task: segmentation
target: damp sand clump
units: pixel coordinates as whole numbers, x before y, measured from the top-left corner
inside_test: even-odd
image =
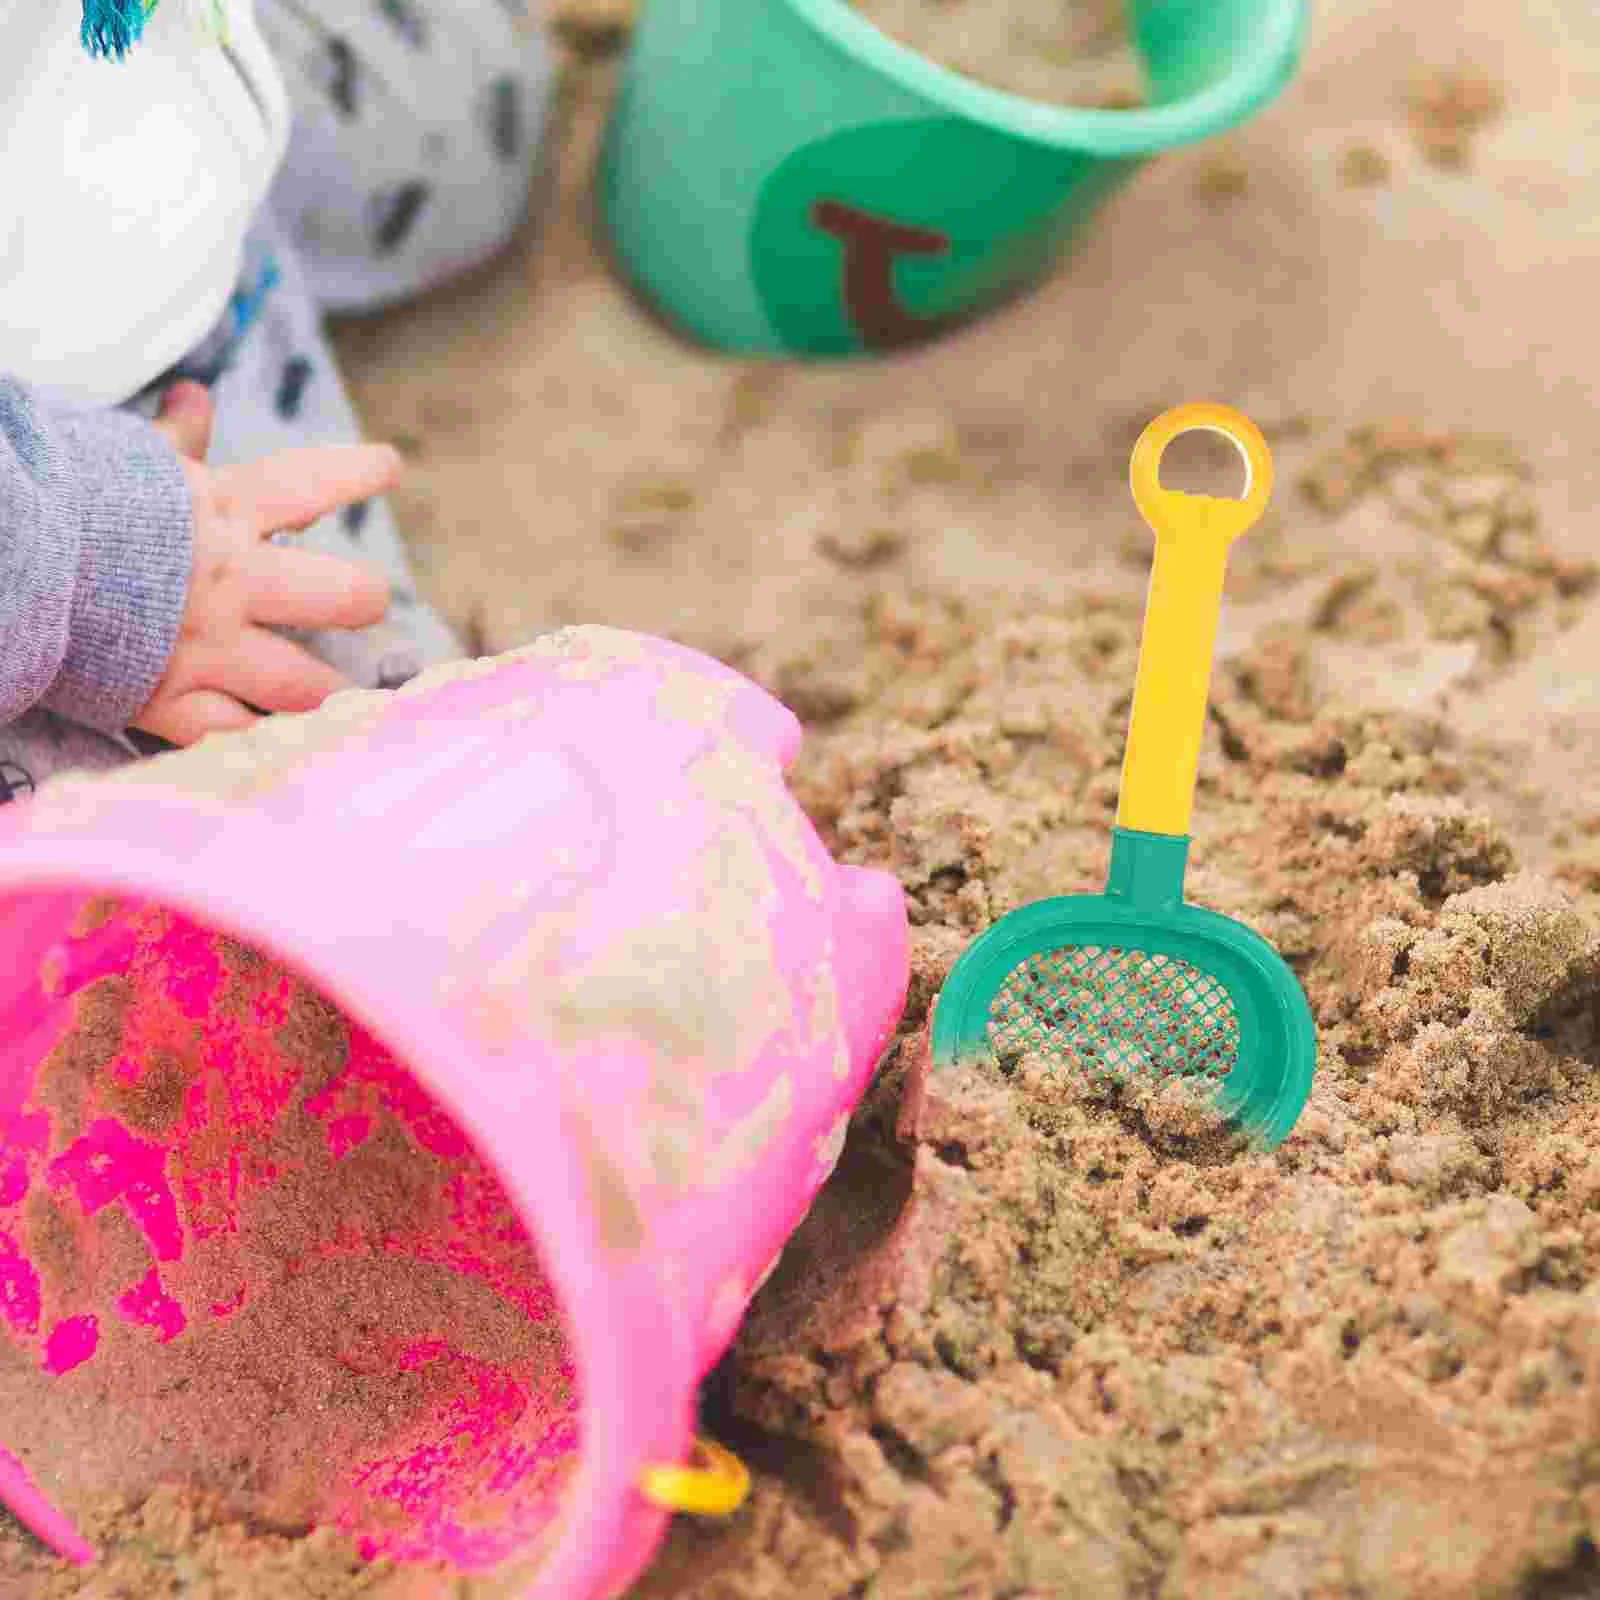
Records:
[[[1135,640],[1119,602],[1078,600],[1073,613],[1004,618],[945,600],[880,602],[862,613],[856,707],[815,738],[796,781],[844,854],[895,862],[911,898],[916,960],[907,1032],[854,1124],[841,1167],[752,1313],[722,1380],[716,1426],[757,1469],[751,1513],[727,1530],[679,1529],[637,1600],[765,1600],[802,1580],[817,1594],[913,1600],[1049,1596],[1519,1597],[1579,1578],[1600,1528],[1600,1295],[1593,1286],[1600,1255],[1600,929],[1561,889],[1523,870],[1501,824],[1466,798],[1467,754],[1429,717],[1319,704],[1305,690],[1309,636],[1284,633],[1222,664],[1203,768],[1196,896],[1255,925],[1300,969],[1322,1028],[1319,1081],[1290,1142],[1272,1154],[1253,1149],[1187,1084],[1094,1083],[1036,1060],[932,1070],[924,1034],[932,1001],[970,936],[1022,899],[1091,882],[1102,868]]]

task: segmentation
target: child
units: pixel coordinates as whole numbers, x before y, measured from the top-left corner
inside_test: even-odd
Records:
[[[418,596],[383,494],[396,483],[400,458],[386,446],[365,445],[320,327],[323,311],[376,308],[432,286],[497,252],[525,214],[552,84],[550,55],[516,0],[238,0],[163,0],[141,20],[145,0],[0,0],[0,804],[65,768],[103,768],[274,712],[310,709],[346,683],[389,688],[460,650],[448,627]]]

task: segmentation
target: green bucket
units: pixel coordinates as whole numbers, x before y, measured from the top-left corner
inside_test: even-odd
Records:
[[[1309,0],[1129,0],[1130,37],[1144,64],[1150,103],[1145,109],[1108,111],[1042,104],[985,87],[935,65],[885,36],[842,0],[644,0],[608,128],[599,173],[599,206],[621,271],[668,320],[704,343],[737,353],[819,357],[879,353],[920,342],[1014,295],[1044,275],[1103,201],[1153,155],[1239,126],[1278,94],[1296,70],[1306,29]]]

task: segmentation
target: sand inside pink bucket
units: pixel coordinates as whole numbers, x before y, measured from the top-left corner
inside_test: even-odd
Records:
[[[63,1003],[65,1026],[10,1127],[12,1152],[0,1223],[10,1241],[1,1311],[10,1324],[0,1346],[0,1439],[61,1508],[92,1523],[109,1505],[188,1485],[254,1526],[287,1534],[324,1524],[351,1536],[360,1552],[479,1568],[531,1553],[554,1529],[562,1485],[576,1459],[578,1395],[559,1317],[525,1229],[462,1133],[388,1051],[294,976],[233,941],[214,940],[166,912],[101,907],[80,919],[72,955],[87,983]]]

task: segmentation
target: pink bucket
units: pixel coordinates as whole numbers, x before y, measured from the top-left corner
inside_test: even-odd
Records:
[[[648,1563],[668,1518],[653,1470],[691,1461],[699,1382],[729,1344],[747,1303],[838,1158],[847,1121],[901,1013],[908,976],[906,910],[893,879],[833,862],[783,783],[801,735],[790,712],[730,669],[659,639],[584,627],[487,661],[433,671],[395,694],[348,692],[321,709],[97,778],[59,780],[0,816],[0,1499],[64,1556],[94,1559],[78,1529],[95,1500],[185,1481],[219,1489],[259,1524],[338,1527],[368,1555],[527,1574],[525,1595],[573,1600],[618,1594]]]

